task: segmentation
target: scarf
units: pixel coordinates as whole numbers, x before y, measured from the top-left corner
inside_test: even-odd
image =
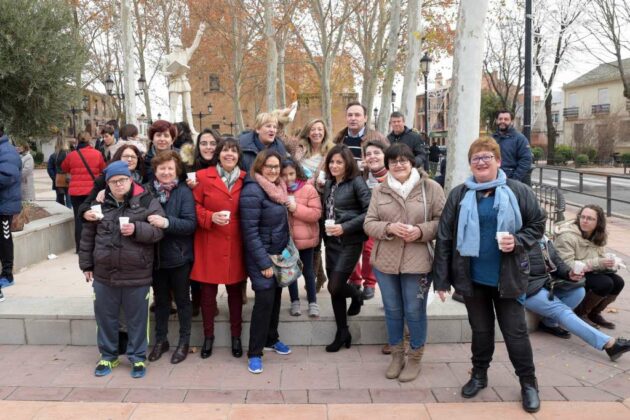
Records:
[[[229,191],[231,191],[232,188],[238,180],[240,175],[240,170],[236,165],[231,172],[227,172],[220,164],[216,164],[216,168],[219,175]]]
[[[292,184],[287,186],[287,191],[290,192],[294,193],[300,189],[305,185],[305,181],[301,180],[297,180]]]
[[[136,170],[131,172],[131,177],[133,181],[137,183],[141,183],[142,179],[142,176],[139,171]]]
[[[335,196],[336,190],[338,187],[339,183],[338,183],[334,181],[331,187],[330,195],[327,197],[326,202],[326,218],[329,219],[335,220],[335,211],[334,213],[335,205]]]
[[[495,198],[493,208],[498,211],[497,222],[497,231],[505,231],[514,234],[522,228],[522,219],[518,202],[513,192],[507,185],[507,178],[503,170],[499,169],[497,179],[485,183],[477,184],[472,176],[467,179],[465,184],[468,189],[460,204],[460,212],[458,221],[457,244],[457,249],[462,256],[479,257],[480,231],[476,192],[495,188]]]
[[[390,188],[397,194],[403,198],[405,201],[412,190],[420,181],[420,176],[417,170],[412,169],[410,175],[408,179],[402,183],[400,182],[390,173],[387,174],[387,181]]]
[[[161,183],[157,180],[154,180],[154,186],[156,190],[158,200],[161,204],[165,204],[169,200],[171,191],[177,187],[179,181],[173,181],[169,183]]]
[[[375,178],[378,183],[382,183],[386,178],[388,173],[387,167],[383,167],[383,168],[379,170],[374,172],[370,172],[371,175]]]
[[[287,188],[285,183],[279,176],[277,183],[273,183],[268,180],[260,174],[256,173],[255,176],[255,180],[269,197],[272,201],[278,204],[284,205],[288,200]]]

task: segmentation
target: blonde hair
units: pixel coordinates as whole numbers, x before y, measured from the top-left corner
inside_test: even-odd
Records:
[[[268,123],[275,123],[277,127],[279,124],[277,116],[272,113],[268,113],[264,112],[258,114],[255,121],[255,129],[259,129]]]
[[[326,156],[328,152],[334,145],[330,136],[328,130],[324,121],[320,118],[316,118],[308,122],[301,131],[299,135],[299,145],[304,149],[304,153],[303,158],[309,158],[313,156],[312,148],[309,136],[311,129],[315,123],[321,123],[324,128],[324,136],[321,147],[319,152],[322,156]]]

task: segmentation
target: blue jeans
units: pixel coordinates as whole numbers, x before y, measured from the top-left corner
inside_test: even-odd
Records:
[[[543,288],[537,293],[527,298],[525,302],[525,307],[531,311],[536,313],[544,317],[544,319],[550,319],[572,333],[576,335],[593,347],[599,350],[602,350],[611,337],[604,334],[599,330],[592,327],[585,322],[574,313],[572,309],[578,305],[584,296],[584,288],[578,288],[570,290],[559,290],[555,291],[553,300],[548,300],[549,292],[547,289]],[[545,324],[549,325],[547,321]]]
[[[412,350],[423,346],[426,342],[427,332],[426,299],[427,295],[426,290],[423,294],[423,298],[417,298],[420,289],[419,280],[420,274],[409,273],[391,274],[385,274],[372,267],[377,278],[385,310],[385,318],[389,345],[397,345],[403,341],[403,333],[405,320],[410,333],[410,343]]]
[[[316,303],[317,300],[316,295],[316,281],[314,267],[314,252],[315,248],[306,248],[308,249],[299,250],[300,259],[303,264],[303,274],[305,281],[307,293],[307,298],[309,303]],[[288,288],[291,302],[295,301],[299,301],[298,286],[298,280],[289,285]]]

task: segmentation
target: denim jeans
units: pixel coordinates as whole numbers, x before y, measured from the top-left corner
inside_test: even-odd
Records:
[[[306,248],[308,249],[299,250],[300,259],[303,264],[303,275],[305,282],[307,293],[307,298],[309,303],[314,303],[317,301],[316,296],[316,286],[314,260],[314,252],[315,248]],[[299,301],[298,282],[297,280],[288,286],[291,303],[294,301]]]
[[[574,313],[572,309],[578,305],[584,296],[584,288],[579,288],[571,290],[559,290],[555,291],[553,300],[548,299],[549,291],[543,287],[538,293],[527,298],[525,302],[525,307],[531,311],[536,313],[559,324],[564,328],[579,337],[593,347],[599,350],[602,350],[611,337],[604,334],[599,330],[592,327],[585,322]]]
[[[373,267],[373,271],[377,278],[385,310],[385,318],[389,345],[397,345],[403,341],[403,335],[404,325],[406,320],[410,334],[410,345],[414,350],[425,345],[427,334],[426,300],[427,294],[425,290],[422,298],[418,298],[420,274],[409,273],[391,274],[385,274]]]

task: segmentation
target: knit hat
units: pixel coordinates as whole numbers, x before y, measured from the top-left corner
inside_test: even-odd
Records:
[[[106,181],[108,181],[111,177],[119,175],[123,175],[131,178],[131,174],[127,163],[123,161],[116,161],[111,163],[106,167],[105,171]]]

